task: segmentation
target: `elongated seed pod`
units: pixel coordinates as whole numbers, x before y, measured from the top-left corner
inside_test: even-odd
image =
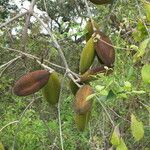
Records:
[[[92,35],[94,40],[94,45],[97,55],[99,58],[104,64],[105,65],[109,67],[113,67],[113,66],[115,59],[115,51],[113,47],[111,46],[112,44],[108,36],[107,36],[103,33],[99,31],[97,31]]]
[[[3,145],[1,141],[0,143],[0,150],[5,150],[4,146]]]
[[[90,100],[85,99],[90,95],[93,94],[92,88],[88,85],[83,85],[77,92],[75,98],[74,107],[74,111],[78,114],[85,114],[90,111],[92,106],[93,100],[90,99]]]
[[[76,126],[79,131],[84,131],[88,123],[90,118],[91,112],[90,111],[85,114],[76,114],[75,112],[74,117],[74,118]]]
[[[34,93],[40,90],[48,81],[50,74],[48,71],[44,70],[36,70],[38,71],[31,72],[21,77],[15,84],[13,88],[14,95],[15,94],[19,96],[26,96]]]
[[[90,38],[83,49],[82,53],[81,54],[79,68],[79,72],[82,74],[88,70],[92,64],[94,60],[95,54],[94,46],[94,42],[92,38]]]
[[[89,40],[94,32],[91,20],[90,18],[86,23],[85,29],[86,33],[85,37],[86,35],[86,42]],[[94,27],[98,30],[99,29],[99,25],[93,20],[93,23]]]
[[[92,3],[97,5],[108,4],[112,2],[112,0],[90,0]]]
[[[73,93],[74,96],[79,89],[79,87],[71,80],[70,79],[69,86],[70,88],[72,93]]]
[[[60,93],[61,84],[58,76],[56,72],[52,72],[50,75],[48,82],[42,89],[42,90],[44,97],[46,100],[50,105],[54,105],[58,102]]]
[[[85,83],[92,81],[96,79],[96,78],[93,76],[101,73],[105,73],[103,74],[108,75],[113,72],[113,69],[112,68],[108,68],[108,71],[104,66],[100,66],[98,67],[92,68],[90,69],[80,76],[80,82],[87,82]]]

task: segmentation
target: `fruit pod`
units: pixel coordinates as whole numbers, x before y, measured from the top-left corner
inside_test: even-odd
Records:
[[[113,69],[112,68],[108,68],[108,71],[104,66],[100,66],[98,67],[97,67],[90,69],[86,72],[80,76],[80,82],[88,82],[92,81],[96,79],[96,78],[93,76],[101,73],[105,73],[103,74],[108,75],[113,72]]]
[[[40,90],[48,81],[50,74],[48,71],[44,70],[36,70],[38,71],[31,72],[21,77],[15,84],[13,88],[14,95],[15,94],[19,96],[26,96],[34,93]]]
[[[88,70],[92,64],[94,60],[95,54],[94,46],[94,42],[92,38],[90,38],[83,49],[83,52],[82,50],[79,66],[79,72],[82,74]]]
[[[92,106],[93,100],[89,99],[91,100],[87,100],[87,98],[89,95],[93,94],[92,88],[88,85],[83,85],[77,92],[75,97],[74,108],[75,113],[81,115],[85,114],[91,110]]]
[[[42,90],[44,97],[46,100],[50,105],[54,105],[58,102],[60,93],[61,85],[59,78],[56,72],[52,72],[50,75],[48,82],[42,89]]]
[[[112,0],[90,0],[92,3],[97,5],[108,4],[112,2]]]
[[[86,33],[85,37],[86,35],[86,42],[89,40],[94,32],[91,20],[90,18],[86,23],[85,29]],[[99,28],[98,24],[93,20],[93,24],[96,29],[98,30]]]
[[[115,51],[113,47],[111,46],[112,44],[109,38],[110,37],[108,37],[103,33],[99,31],[95,31],[93,35],[92,35],[94,42],[94,46],[98,57],[104,64],[105,65],[109,67],[113,67],[113,66],[115,59]]]
[[[1,141],[0,143],[0,150],[5,150],[4,146],[3,145]]]
[[[76,93],[79,89],[79,88],[71,79],[69,82],[69,86],[71,90],[71,91],[73,94],[74,96]]]
[[[75,119],[75,124],[78,130],[80,131],[84,131],[87,125],[90,118],[91,112],[90,111],[85,114],[76,114],[75,112],[74,121]]]

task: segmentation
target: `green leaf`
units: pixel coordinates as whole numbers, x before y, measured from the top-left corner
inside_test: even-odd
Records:
[[[105,88],[105,86],[97,85],[96,84],[95,89],[100,92],[101,91]]]
[[[86,101],[90,100],[97,94],[95,93],[93,94],[92,94],[86,97]]]
[[[124,89],[128,91],[131,91],[132,86],[130,82],[129,81],[125,81],[124,84]]]
[[[150,20],[150,3],[147,1],[143,0],[144,4],[145,11],[146,13],[146,17],[149,22]]]
[[[120,135],[119,126],[117,126],[119,125],[115,126],[115,128],[112,134],[111,141],[112,145],[114,146],[118,146],[120,143]]]
[[[143,57],[144,54],[149,42],[150,42],[150,39],[149,38],[140,43],[138,50],[137,48],[137,52],[133,57],[133,61],[134,63],[138,61],[141,57]]]
[[[148,33],[146,28],[145,25],[144,25],[142,20],[139,20],[137,24],[136,30],[132,33],[132,35],[135,41],[138,42],[139,42],[147,37]]]
[[[143,66],[141,72],[142,78],[145,83],[149,83],[150,85],[150,64],[147,64]]]
[[[116,98],[116,95],[111,89],[108,93],[106,100],[107,98],[107,100],[110,99]]]
[[[128,149],[123,139],[121,137],[120,142],[121,143],[117,146],[116,150],[128,150]]]
[[[132,134],[136,141],[138,141],[143,138],[144,134],[144,130],[143,123],[137,120],[138,119],[134,116],[136,115],[131,114],[131,130]]]

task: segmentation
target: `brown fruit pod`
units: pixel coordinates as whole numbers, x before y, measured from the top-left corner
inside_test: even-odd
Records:
[[[103,33],[100,31],[95,31],[93,35],[92,36],[94,40],[94,46],[98,57],[104,64],[105,65],[109,67],[113,67],[113,66],[115,59],[115,51],[113,47],[111,46],[112,44],[108,36],[107,36]]]
[[[19,96],[26,96],[34,93],[40,90],[48,81],[50,74],[48,71],[44,70],[36,70],[38,71],[31,72],[21,77],[15,84],[13,88],[14,95],[15,94]]]
[[[80,76],[80,82],[88,82],[92,81],[96,79],[96,78],[93,76],[101,73],[105,73],[103,74],[108,75],[112,73],[113,71],[113,69],[111,68],[105,68],[105,66],[100,66],[98,67],[92,68],[90,69],[86,72]]]
[[[112,2],[112,0],[90,0],[92,3],[97,5],[108,4]]]
[[[79,114],[82,115],[80,114],[85,114],[91,110],[93,101],[91,99],[89,100],[85,99],[90,95],[94,93],[93,92],[91,86],[87,85],[83,85],[77,92],[75,98],[74,107],[75,113]]]

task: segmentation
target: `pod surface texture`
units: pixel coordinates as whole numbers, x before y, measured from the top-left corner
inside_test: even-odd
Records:
[[[50,74],[48,71],[44,70],[36,70],[38,71],[34,71],[26,74],[19,79],[15,84],[13,88],[14,95],[15,94],[19,96],[26,96],[34,93],[40,90],[48,81]]]
[[[60,92],[61,86],[61,84],[57,73],[56,72],[52,72],[50,75],[49,79],[47,83],[42,89],[42,90],[44,97],[49,104],[51,105],[55,105],[57,102],[58,104]]]

